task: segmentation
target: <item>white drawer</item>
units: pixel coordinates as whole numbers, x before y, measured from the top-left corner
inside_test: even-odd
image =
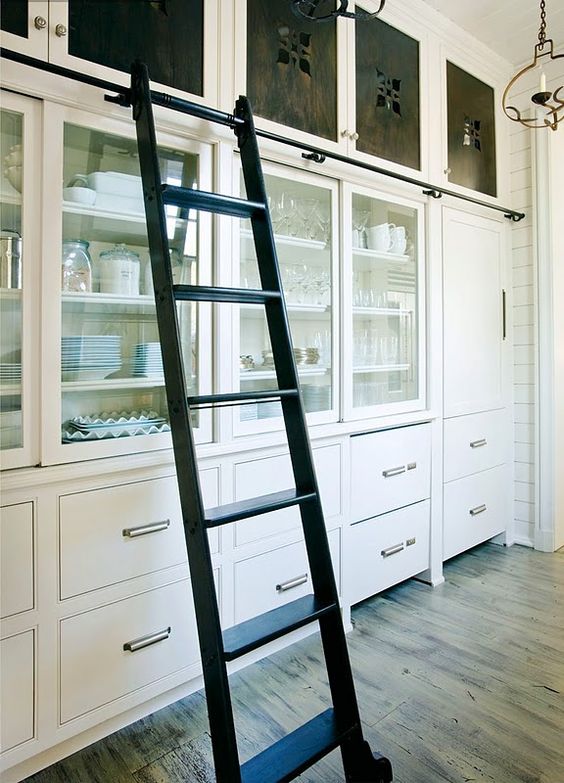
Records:
[[[34,630],[28,631],[2,639],[0,643],[0,688],[1,692],[0,709],[0,751],[4,752],[34,738],[34,676],[35,668],[34,659],[35,655]]]
[[[234,564],[235,601],[235,623],[239,623],[313,592],[305,545],[303,541],[241,561]],[[340,584],[340,530],[334,530],[328,534],[330,549],[338,589]]]
[[[61,723],[68,721],[186,667],[193,665],[200,659],[190,579],[178,582],[62,620],[60,624],[61,688]],[[135,642],[141,645],[152,640],[148,637],[162,633],[163,639],[133,651],[123,648],[128,643]]]
[[[430,497],[430,425],[425,424],[351,437],[351,522],[370,518]]]
[[[1,507],[0,514],[0,614],[3,618],[34,608],[34,548],[33,544],[34,532],[34,510],[32,501]]]
[[[237,463],[234,470],[235,488],[235,500],[238,501],[288,489],[294,486],[294,481],[289,454],[272,457],[248,460]],[[341,515],[341,447],[338,443],[313,449],[314,461],[324,513],[326,520]],[[300,514],[297,506],[240,521],[236,526],[235,545],[239,547],[263,539],[298,529],[300,525]]]
[[[509,517],[509,508],[510,486],[507,479],[507,466],[500,466],[483,472],[448,483],[444,487],[444,559],[449,558],[482,542],[506,530]]]
[[[444,423],[444,482],[450,481],[503,464],[507,461],[507,443],[510,424],[506,410],[497,410],[448,419]]]
[[[186,562],[184,533],[176,477],[167,477],[68,495],[60,497],[60,564],[61,598],[63,599]],[[207,506],[218,506],[218,468],[201,471],[202,492]],[[213,552],[218,550],[218,530],[210,531],[210,545]]]
[[[358,523],[352,526],[349,532],[349,547],[346,552],[347,562],[346,572],[350,577],[349,594],[350,600],[353,604],[423,571],[429,567],[430,557],[430,501],[426,500],[391,513]]]

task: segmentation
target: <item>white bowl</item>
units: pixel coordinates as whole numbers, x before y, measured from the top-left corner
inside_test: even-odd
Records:
[[[63,189],[63,197],[65,201],[79,203],[87,205],[93,205],[96,200],[96,191],[92,189],[84,187],[80,187],[68,187]]]

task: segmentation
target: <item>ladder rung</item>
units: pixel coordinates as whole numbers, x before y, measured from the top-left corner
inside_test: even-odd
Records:
[[[318,600],[312,593],[286,604],[228,629],[223,632],[224,648],[224,656],[226,661],[232,661],[270,642],[318,619],[326,614],[339,608],[336,603],[326,604]]]
[[[174,298],[178,301],[199,301],[222,302],[263,305],[269,302],[281,299],[281,293],[274,291],[266,291],[258,289],[243,289],[220,287],[204,286],[182,285],[173,285]]]
[[[273,399],[279,399],[298,396],[298,390],[294,389],[284,390],[270,390],[239,392],[220,394],[203,395],[188,397],[188,405],[191,407],[227,404],[231,403],[236,404],[241,404],[255,402],[266,402]]]
[[[316,492],[299,493],[295,488],[228,504],[206,510],[205,515],[206,527],[213,527],[260,515],[313,500],[317,497]]]
[[[209,192],[163,184],[162,189],[164,204],[174,205],[183,208],[190,208],[200,211],[204,211],[244,218],[250,218],[265,213],[265,206],[260,203]]]
[[[243,783],[288,783],[341,744],[355,727],[339,732],[333,708],[328,709],[243,764],[241,770]]]

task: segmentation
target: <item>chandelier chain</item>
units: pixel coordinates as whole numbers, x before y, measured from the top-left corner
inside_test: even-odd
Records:
[[[540,10],[541,22],[538,37],[540,48],[543,49],[546,41],[546,5],[545,0],[541,0],[540,5]]]

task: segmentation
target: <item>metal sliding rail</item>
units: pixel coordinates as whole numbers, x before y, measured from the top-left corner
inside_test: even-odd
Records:
[[[326,150],[263,130],[256,129],[256,136],[301,150],[303,158],[322,164],[327,158],[413,185],[422,189],[424,194],[437,199],[444,195],[503,213],[505,217],[513,222],[518,222],[526,217],[525,213],[495,204],[411,177],[334,152]],[[28,56],[5,48],[0,48],[0,57],[99,88],[117,95],[105,95],[106,100],[126,107],[131,105],[130,88]],[[151,91],[152,104],[164,107],[235,129],[242,121],[234,115],[187,100],[181,99],[163,92]]]

